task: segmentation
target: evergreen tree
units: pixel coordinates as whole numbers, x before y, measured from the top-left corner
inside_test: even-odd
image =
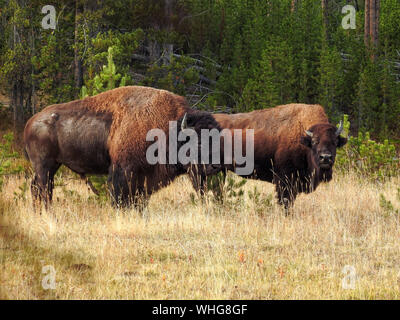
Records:
[[[94,79],[88,82],[88,89],[85,85],[81,89],[81,99],[89,95],[96,95],[102,92],[113,89],[117,87],[121,87],[126,85],[127,81],[130,80],[128,76],[123,76],[117,72],[115,64],[113,60],[113,47],[109,47],[108,50],[107,61],[107,65],[104,65],[102,71],[94,77]]]
[[[73,1],[53,0],[57,16],[56,30],[41,28],[43,1],[0,0],[0,86],[2,93],[10,97],[16,127],[22,127],[27,117],[47,105],[71,100],[80,96],[79,88],[83,81],[89,94],[121,85],[122,75],[127,75],[126,82],[162,88],[187,96],[189,103],[199,108],[246,111],[294,102],[322,104],[333,121],[342,113],[349,114],[353,129],[371,130],[373,138],[400,137],[399,113],[400,51],[400,4],[398,0],[372,1],[376,7],[365,8],[362,1],[356,2],[356,29],[344,30],[341,25],[342,15],[340,10],[349,1],[281,0],[186,0],[139,0]],[[102,69],[104,65],[108,66],[108,47],[112,47],[112,58],[115,70]],[[380,13],[379,20],[366,13],[370,8]],[[364,34],[371,38],[376,45],[364,44]],[[364,21],[367,15],[369,31],[365,34]],[[121,78],[112,78],[119,73]]]
[[[320,80],[319,85],[320,89],[320,93],[318,101],[320,104],[324,106],[325,110],[330,118],[338,119],[341,113],[342,99],[344,91],[343,89],[344,81],[343,74],[344,76],[343,62],[340,54],[335,47],[328,47],[326,42],[321,52],[320,69],[319,68]]]
[[[366,130],[369,129],[373,134],[377,134],[377,124],[380,123],[382,102],[381,97],[380,74],[378,64],[374,63],[374,61],[368,59],[360,75],[356,100],[358,107],[357,114],[358,112],[358,128]]]

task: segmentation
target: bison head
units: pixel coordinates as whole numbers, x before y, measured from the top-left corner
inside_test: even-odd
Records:
[[[305,136],[301,137],[301,143],[310,149],[312,162],[314,167],[319,168],[321,172],[326,172],[326,176],[325,180],[330,180],[332,167],[335,161],[336,153],[336,149],[345,145],[348,140],[340,135],[343,130],[343,124],[341,121],[339,128],[337,128],[330,124],[317,124],[305,131]]]
[[[211,130],[213,129],[222,130],[214,118],[210,113],[201,111],[196,111],[194,112],[185,114],[178,122],[178,134],[187,129],[194,130],[197,137],[197,146],[198,156],[193,163],[181,164],[185,171],[194,170],[198,174],[205,176],[215,174],[223,169],[223,164],[219,163],[212,163],[212,142],[211,138],[208,138],[208,157],[206,163],[204,163],[202,155],[204,141],[202,141],[203,137],[201,133],[202,129]],[[187,143],[189,139],[185,141],[178,142],[178,150],[186,143]]]

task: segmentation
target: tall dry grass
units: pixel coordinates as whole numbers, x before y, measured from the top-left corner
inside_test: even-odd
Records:
[[[399,299],[400,279],[400,235],[398,214],[380,207],[380,193],[400,208],[396,195],[400,177],[381,185],[358,179],[353,173],[337,176],[331,183],[322,185],[312,194],[299,196],[289,217],[273,200],[271,204],[268,197],[274,193],[273,185],[249,180],[245,186],[246,194],[243,201],[230,201],[223,205],[216,205],[209,199],[203,203],[191,196],[193,190],[188,179],[183,177],[153,196],[147,209],[140,213],[134,210],[118,210],[105,203],[98,203],[83,183],[76,180],[65,180],[65,185],[55,189],[55,201],[52,212],[34,213],[29,193],[24,194],[19,188],[26,180],[21,177],[13,177],[6,181],[0,197],[0,211],[2,219],[0,229],[0,297],[12,299],[379,299]],[[45,275],[42,268],[48,264],[55,268],[56,288],[46,290],[41,286]],[[346,265],[354,266],[356,274],[354,289],[344,289],[341,282],[345,276],[342,272]],[[257,201],[247,195],[255,188],[262,194]]]

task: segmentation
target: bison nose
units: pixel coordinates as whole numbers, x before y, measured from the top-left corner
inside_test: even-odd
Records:
[[[323,163],[331,162],[332,160],[332,155],[329,153],[322,153],[324,154],[320,154],[319,159],[320,157],[320,162],[325,162]]]

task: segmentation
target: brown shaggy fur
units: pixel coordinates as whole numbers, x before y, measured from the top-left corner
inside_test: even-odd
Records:
[[[35,198],[51,200],[54,174],[62,163],[82,176],[89,173],[94,174],[109,174],[109,181],[114,200],[126,204],[133,202],[137,193],[148,195],[172,181],[177,175],[182,173],[182,167],[178,165],[150,165],[146,159],[146,150],[153,142],[146,141],[146,136],[149,130],[157,128],[163,130],[166,134],[168,151],[168,139],[169,121],[178,120],[186,113],[190,115],[197,113],[188,107],[184,98],[164,90],[138,86],[129,86],[115,89],[81,100],[50,106],[34,116],[27,122],[24,134],[26,152],[32,163],[35,173],[32,185],[32,193]],[[216,126],[215,120],[209,114],[204,114]]]
[[[294,200],[298,192],[312,192],[321,181],[329,181],[332,177],[332,169],[326,169],[320,168],[318,156],[325,151],[332,155],[333,164],[337,148],[347,143],[345,138],[335,136],[336,128],[330,124],[322,106],[318,105],[294,104],[288,104],[269,109],[259,110],[247,113],[231,114],[215,114],[214,117],[222,128],[235,129],[254,129],[254,159],[255,165],[253,174],[245,177],[272,182],[276,185],[278,199],[280,203],[288,207]],[[313,140],[318,140],[319,144],[305,143],[309,137],[305,137],[305,130],[310,130],[314,132]],[[199,181],[193,180],[194,187],[200,185]]]

